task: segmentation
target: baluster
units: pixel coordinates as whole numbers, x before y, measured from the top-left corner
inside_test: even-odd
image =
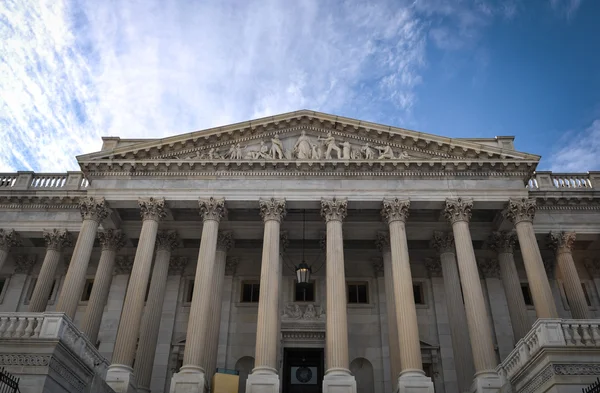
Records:
[[[25,329],[24,336],[28,338],[32,336],[33,335],[34,327],[36,319],[31,317],[29,318],[27,318],[27,325]]]
[[[41,329],[43,322],[43,317],[34,317],[35,321],[35,326],[34,330],[33,335],[32,337],[37,338],[39,337],[41,330]]]
[[[15,337],[21,337],[25,334],[25,330],[27,322],[27,318],[25,317],[18,317],[18,323],[15,332]]]
[[[569,325],[567,324],[563,324],[562,326],[564,335],[565,337],[566,345],[572,345],[572,337],[570,331]]]
[[[9,321],[9,318],[7,317],[1,317],[0,320],[0,337],[4,337],[7,329],[7,325]]]
[[[600,336],[599,325],[597,324],[593,324],[591,325],[591,329],[592,339],[593,339],[596,346],[600,346]]]
[[[593,345],[590,334],[590,325],[584,324],[581,325],[582,334],[583,344],[587,346],[591,346]]]
[[[579,332],[579,325],[577,324],[572,324],[573,338],[575,345],[582,345],[582,338]]]
[[[13,337],[15,333],[16,329],[17,321],[18,323],[18,318],[16,317],[11,317],[10,319],[10,323],[6,332],[5,338],[6,337]]]

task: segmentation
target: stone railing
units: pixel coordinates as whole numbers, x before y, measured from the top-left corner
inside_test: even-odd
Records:
[[[534,324],[530,332],[518,342],[515,348],[504,360],[497,368],[499,375],[509,380],[518,372],[541,350],[545,348],[561,348],[575,350],[578,348],[589,348],[593,347],[600,348],[600,320],[575,320],[553,319],[538,319]]]
[[[0,173],[0,192],[4,190],[82,190],[86,189],[89,185],[89,181],[84,176],[82,172],[50,173],[38,173],[21,171],[16,173]]]
[[[600,172],[576,173],[561,173],[545,172],[537,171],[529,180],[526,187],[532,191],[588,191],[594,189],[600,189]]]
[[[84,363],[97,374],[104,377],[109,364],[107,360],[103,357],[83,333],[79,331],[71,321],[63,313],[55,312],[34,313],[14,312],[7,313],[3,311],[0,315],[0,341],[15,340],[25,345],[35,346],[35,343],[59,340]],[[28,340],[32,344],[27,344]]]

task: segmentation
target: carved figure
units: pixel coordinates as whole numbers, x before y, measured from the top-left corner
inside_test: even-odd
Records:
[[[211,148],[208,153],[208,157],[211,161],[212,160],[216,158],[215,155],[216,155],[215,148]]]
[[[346,141],[345,141],[341,143],[342,149],[342,159],[350,159],[351,147],[350,143]]]
[[[398,158],[399,159],[405,159],[409,158],[409,156],[406,150],[402,150],[399,155]]]
[[[267,145],[266,145],[264,141],[260,141],[260,147],[258,151],[248,151],[246,154],[246,158],[253,159],[269,159],[269,149]]]
[[[322,157],[322,149],[320,144],[311,144],[311,155],[313,160],[320,160]]]
[[[315,308],[314,305],[310,304],[308,304],[304,313],[302,317],[304,319],[316,319],[317,317],[317,313]]]
[[[244,147],[241,147],[240,143],[237,143],[235,147],[234,155],[235,156],[231,157],[237,160],[241,160],[243,157],[243,150],[245,149],[245,145]]]
[[[305,131],[302,131],[300,136],[296,142],[293,149],[293,154],[299,159],[312,159],[312,148],[309,137],[306,135]]]
[[[283,145],[277,134],[271,139],[272,144],[271,145],[270,154],[272,159],[283,159]]]
[[[236,148],[235,144],[232,144],[229,150],[224,156],[225,158],[229,158],[234,159],[235,157]]]
[[[375,148],[379,151],[379,155],[378,159],[395,159],[394,154],[392,148],[388,145],[384,145],[386,146],[375,146]]]
[[[356,147],[352,147],[350,155],[350,158],[353,159],[359,160],[362,159],[362,155],[361,148]]]
[[[292,319],[298,319],[302,318],[303,314],[302,310],[300,308],[297,304],[288,304],[285,309],[284,312],[283,316]]]
[[[331,150],[335,150],[337,154],[337,159],[341,159],[341,150],[336,144],[335,139],[332,135],[330,131],[325,139],[320,137],[318,139],[319,141],[323,141],[327,148],[325,155],[326,160],[327,159],[331,159]]]
[[[361,148],[362,153],[364,154],[364,158],[368,160],[370,160],[374,159],[375,153],[374,151],[370,146],[368,142]]]

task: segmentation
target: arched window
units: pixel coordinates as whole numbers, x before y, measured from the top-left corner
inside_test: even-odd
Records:
[[[255,358],[248,356],[244,356],[239,359],[235,364],[235,368],[239,373],[239,384],[238,393],[245,393],[246,389],[246,383],[248,376],[251,372],[254,367]]]
[[[350,365],[350,370],[355,377],[357,385],[357,393],[372,393],[374,390],[374,373],[372,364],[365,358],[360,357],[353,360]]]

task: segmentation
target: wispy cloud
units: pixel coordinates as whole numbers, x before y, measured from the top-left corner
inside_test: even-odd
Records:
[[[550,4],[553,10],[560,15],[567,18],[567,19],[571,19],[575,14],[580,7],[583,0],[550,0]]]
[[[593,170],[600,170],[600,119],[596,119],[587,129],[578,132],[572,131],[565,133],[560,140],[556,150],[551,156],[549,162],[551,162],[551,170],[561,172],[585,172]]]

